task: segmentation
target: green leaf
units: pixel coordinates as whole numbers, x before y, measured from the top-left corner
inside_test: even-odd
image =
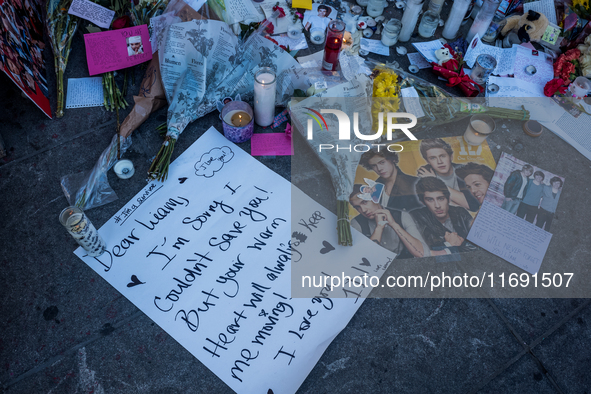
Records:
[[[101,29],[97,27],[92,25],[88,25],[86,28],[89,33],[93,33],[102,32],[102,30]]]

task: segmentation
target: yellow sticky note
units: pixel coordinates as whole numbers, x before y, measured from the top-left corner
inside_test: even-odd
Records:
[[[310,10],[312,9],[312,0],[293,0],[292,3],[292,8],[302,8]]]

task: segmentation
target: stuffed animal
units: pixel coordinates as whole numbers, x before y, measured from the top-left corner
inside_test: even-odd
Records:
[[[579,62],[581,70],[581,75],[587,77],[587,78],[591,77],[591,34],[585,39],[584,44],[580,44],[577,48],[581,51],[581,55],[579,59]]]
[[[444,48],[437,49],[434,54],[438,61],[439,66],[441,66],[446,62],[451,59],[453,58],[450,54],[449,49],[444,47]]]
[[[528,12],[520,16],[516,15],[508,18],[506,23],[501,32],[504,37],[511,31],[515,31],[522,42],[536,42],[540,40],[544,34],[549,23],[549,22],[546,16],[540,13],[530,10]]]

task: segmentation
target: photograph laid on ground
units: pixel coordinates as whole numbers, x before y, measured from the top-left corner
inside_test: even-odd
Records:
[[[466,240],[474,218],[482,203],[494,172],[495,162],[486,142],[477,147],[470,146],[460,137],[451,137],[400,142],[396,147],[398,152],[373,148],[362,154],[356,175],[353,190],[349,197],[351,226],[381,246],[395,253],[398,259],[445,255],[477,250],[475,245]]]
[[[126,40],[127,44],[128,56],[133,56],[144,53],[143,52],[142,40],[141,36],[131,36],[133,37],[128,37]]]
[[[503,152],[478,215],[467,238],[494,254],[533,274],[538,272],[552,235],[550,232],[564,183],[564,178],[518,159]]]
[[[327,5],[314,3],[311,10],[305,11],[303,21],[303,25],[305,30],[312,32],[316,31],[320,31],[324,32],[330,21],[336,18],[338,12],[332,7]]]

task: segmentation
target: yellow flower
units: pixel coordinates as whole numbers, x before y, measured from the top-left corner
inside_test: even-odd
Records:
[[[379,73],[374,80],[373,85],[373,97],[379,98],[378,100],[374,100],[372,107],[372,117],[374,121],[374,131],[378,131],[378,117],[380,113],[396,112],[400,106],[398,78],[398,75],[389,69],[384,69],[380,68]],[[384,134],[387,130],[386,125],[386,117],[384,117],[382,128]]]

